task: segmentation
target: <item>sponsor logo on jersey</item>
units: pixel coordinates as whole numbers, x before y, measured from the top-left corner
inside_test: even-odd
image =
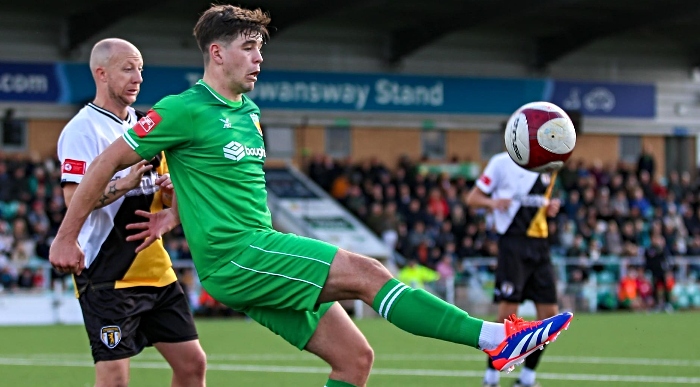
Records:
[[[133,128],[134,132],[141,138],[145,136],[149,133],[161,122],[162,118],[157,112],[151,109],[147,113],[144,117],[141,118]]]
[[[101,328],[101,335],[100,333],[101,340],[108,348],[113,349],[118,345],[121,340],[122,334],[121,336],[121,331],[120,327],[115,325],[105,326]]]
[[[490,186],[491,184],[491,179],[487,176],[485,175],[483,175],[480,177],[480,181],[487,186]]]
[[[261,136],[263,135],[263,132],[260,124],[258,115],[254,113],[251,113],[250,116],[254,124]]]
[[[70,159],[66,159],[63,164],[62,169],[63,173],[73,174],[78,175],[84,175],[86,171],[86,162],[77,160]]]
[[[232,141],[223,148],[224,157],[236,161],[240,161],[243,157],[248,156],[252,156],[261,159],[266,157],[266,152],[264,147],[255,148],[251,148],[244,145],[236,141]]]
[[[228,117],[224,119],[219,119],[223,124],[223,129],[227,129],[232,128],[232,125]]]

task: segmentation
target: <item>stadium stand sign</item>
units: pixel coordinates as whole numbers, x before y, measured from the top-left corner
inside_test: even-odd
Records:
[[[509,114],[523,104],[538,100],[554,102],[569,111],[577,111],[587,116],[652,119],[656,113],[656,89],[654,84],[630,84],[591,82],[575,82],[542,78],[510,79],[407,75],[374,73],[344,73],[265,70],[260,75],[255,88],[249,95],[263,109],[280,109],[318,111],[420,113],[449,114],[502,115]],[[89,100],[94,92],[94,85],[87,63],[65,63],[43,64],[0,62],[0,100],[11,101],[50,102],[79,104]],[[178,93],[194,84],[203,75],[200,67],[147,66],[143,71],[148,78],[148,87],[144,87],[139,96],[138,104],[152,105],[166,95]]]
[[[59,73],[56,66],[52,64],[14,63],[0,62],[0,101],[47,102],[59,102],[62,89],[64,89],[59,82]]]
[[[585,82],[555,81],[549,89],[552,93],[547,93],[544,99],[552,102],[568,111],[578,111],[585,115],[590,116],[625,117],[634,118],[654,118],[656,114],[655,95],[655,85],[616,84]]]

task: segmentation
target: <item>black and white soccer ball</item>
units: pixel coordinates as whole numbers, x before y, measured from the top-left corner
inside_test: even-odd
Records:
[[[576,134],[574,126],[568,115],[557,105],[547,102],[533,102],[524,105],[515,111],[508,120],[505,132],[505,144],[507,152],[514,161],[523,168],[539,173],[555,171],[561,169],[574,150],[576,139]]]

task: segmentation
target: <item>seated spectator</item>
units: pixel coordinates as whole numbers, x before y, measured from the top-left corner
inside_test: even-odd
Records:
[[[637,278],[637,288],[641,302],[642,302],[642,308],[646,310],[651,309],[654,305],[653,288],[651,283],[646,276],[644,266],[639,266],[634,269],[637,271],[636,280]]]
[[[446,299],[447,297],[447,291],[449,287],[453,286],[454,280],[456,275],[455,270],[453,258],[450,254],[444,254],[441,260],[437,263],[435,271],[436,271],[439,277],[435,284],[435,288],[436,292],[441,298]]]
[[[649,201],[644,195],[642,188],[636,187],[633,192],[632,198],[630,201],[630,209],[638,209],[641,216],[645,218],[649,218],[653,211],[652,205]]]
[[[20,289],[30,289],[34,287],[34,272],[28,267],[24,267],[20,272],[17,279],[17,287]]]
[[[617,222],[613,220],[608,221],[608,226],[604,236],[604,248],[605,254],[610,255],[619,255],[622,253],[623,245],[622,236],[620,233]]]
[[[615,218],[619,220],[625,218],[629,216],[629,203],[625,191],[621,189],[615,193],[613,197],[610,202],[610,205],[612,209],[612,214]]]
[[[368,214],[365,219],[365,223],[374,234],[378,236],[381,235],[384,230],[384,210],[382,204],[379,202],[373,202],[370,206],[370,210]]]
[[[644,307],[638,291],[638,284],[637,277],[638,273],[635,268],[629,268],[625,276],[622,277],[618,285],[618,304],[621,309],[636,311],[640,310]]]

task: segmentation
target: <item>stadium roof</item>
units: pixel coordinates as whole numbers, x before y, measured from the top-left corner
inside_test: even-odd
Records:
[[[700,36],[697,32],[700,21],[700,0],[436,0],[432,1],[416,0],[242,0],[231,3],[251,7],[259,7],[269,12],[273,18],[274,33],[278,34],[293,26],[311,25],[323,28],[346,27],[372,30],[386,36],[383,56],[388,64],[397,64],[417,51],[452,33],[470,30],[477,32],[497,32],[502,35],[529,39],[532,43],[532,68],[543,69],[553,62],[598,40],[620,35],[668,41],[683,48],[687,52],[689,63],[700,64]],[[146,12],[157,12],[162,17],[195,22],[199,14],[209,6],[211,0],[35,0],[27,3],[20,1],[0,2],[0,11],[31,12],[52,15],[62,18],[64,27],[60,39],[60,46],[67,51],[72,50],[115,22]]]

